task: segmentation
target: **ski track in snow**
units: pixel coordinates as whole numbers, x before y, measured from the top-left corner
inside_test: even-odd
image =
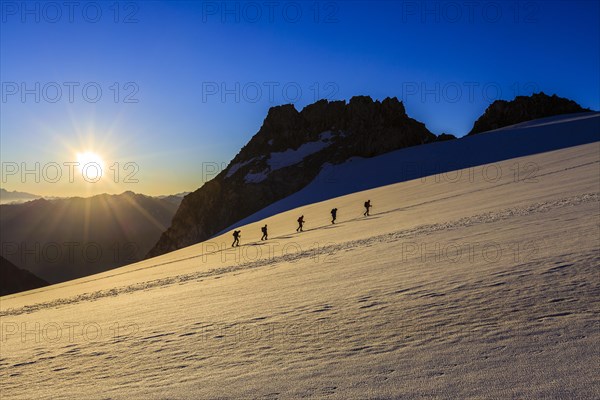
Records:
[[[417,236],[469,227],[479,224],[492,223],[512,218],[547,212],[558,208],[573,207],[586,203],[599,202],[600,198],[599,193],[585,193],[580,195],[549,201],[532,203],[524,207],[516,207],[497,211],[493,211],[462,218],[456,220],[418,226],[407,230],[400,230],[363,239],[349,241],[337,244],[324,245],[318,250],[320,255],[334,255],[341,251],[349,251],[355,248],[366,247],[379,243],[392,243]],[[213,269],[209,271],[177,275],[116,288],[94,292],[18,308],[0,311],[0,317],[33,313],[37,311],[52,308],[88,301],[93,301],[107,297],[112,297],[143,290],[194,281],[200,281],[204,279],[230,273],[278,264],[282,262],[293,262],[317,256],[314,250],[304,250],[250,262],[240,263],[235,265]],[[364,218],[356,218],[345,223],[358,221]],[[192,258],[202,257],[208,254],[198,254]],[[145,268],[151,268],[169,263],[164,263],[151,266]],[[402,208],[385,212],[400,212]],[[170,263],[182,261],[182,258],[169,262]],[[372,214],[372,217],[377,217],[383,214]],[[209,254],[221,253],[220,250]],[[597,265],[600,256],[595,261]]]

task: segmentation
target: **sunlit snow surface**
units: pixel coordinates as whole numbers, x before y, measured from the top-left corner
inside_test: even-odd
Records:
[[[595,142],[406,181],[303,206],[242,227],[242,246],[231,250],[231,232],[169,254],[90,277],[1,298],[0,389],[3,399],[107,399],[316,398],[341,399],[424,398],[546,398],[587,399],[600,398],[599,364],[600,258],[598,246],[600,239],[600,142]],[[573,138],[600,134],[597,124],[580,125],[583,117],[571,121]],[[296,218],[303,213],[306,219],[305,232],[296,234]],[[367,198],[373,202],[372,216],[364,219],[362,205]],[[260,242],[260,226],[269,223],[269,242]],[[338,224],[331,225],[329,211],[338,207]],[[382,161],[378,158],[360,161],[365,169]],[[522,130],[514,140],[527,140],[528,130]],[[552,133],[559,119],[545,127]],[[507,130],[486,135],[510,134]],[[352,181],[359,186],[361,174]]]

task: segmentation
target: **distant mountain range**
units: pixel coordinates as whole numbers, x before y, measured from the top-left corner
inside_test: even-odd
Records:
[[[0,188],[0,204],[18,204],[29,201],[43,198],[47,200],[66,199],[69,197],[43,196],[39,195],[25,192],[13,191],[9,191],[3,188]],[[151,196],[168,201],[178,206],[186,195],[191,192],[182,192],[173,195],[169,195]]]
[[[181,203],[184,197],[190,193],[191,192],[182,192],[172,195],[170,195],[156,196],[156,198],[169,202],[177,206],[178,207]]]
[[[28,270],[51,283],[59,282],[89,275],[141,260],[157,241],[161,234],[169,225],[178,206],[173,199],[161,199],[128,192],[117,195],[99,195],[88,198],[77,197],[53,200],[39,199],[20,204],[0,205],[0,231],[2,256],[14,264]]]
[[[454,135],[444,134],[436,136],[421,123],[408,116],[402,103],[395,98],[387,98],[380,102],[365,96],[356,96],[348,102],[321,100],[298,111],[291,105],[272,107],[259,130],[220,174],[184,198],[168,229],[146,257],[157,256],[205,240],[238,221],[300,190],[312,181],[324,167],[342,163],[353,157],[370,157],[407,147],[420,145],[438,141],[455,140]],[[469,135],[543,117],[589,111],[570,100],[540,93],[529,96],[520,96],[511,101],[496,100],[475,123]]]
[[[19,203],[32,200],[41,198],[42,196],[24,192],[12,191],[8,191],[3,188],[0,188],[0,204]]]

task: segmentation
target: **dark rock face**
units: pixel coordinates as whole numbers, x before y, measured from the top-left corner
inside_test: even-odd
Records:
[[[371,157],[401,148],[435,141],[437,137],[427,130],[424,124],[408,117],[402,103],[396,98],[387,98],[381,102],[375,101],[365,95],[352,98],[349,102],[320,100],[298,112],[293,105],[284,105],[271,108],[260,129],[220,174],[197,190],[184,198],[169,228],[149,253],[148,257],[157,256],[205,240],[239,220],[301,189],[313,180],[325,163],[340,163],[354,156]]]
[[[438,135],[435,141],[438,142],[457,139],[456,138],[454,135],[446,133],[441,133],[443,134]]]
[[[484,113],[475,123],[468,135],[472,135],[491,130],[497,129],[519,123],[532,120],[556,115],[592,111],[583,108],[574,101],[554,95],[549,96],[541,92],[530,96],[517,96],[513,101],[496,100],[488,107]]]
[[[19,268],[0,255],[0,296],[6,295],[23,291],[34,289],[48,285],[48,282],[47,282],[28,271]]]

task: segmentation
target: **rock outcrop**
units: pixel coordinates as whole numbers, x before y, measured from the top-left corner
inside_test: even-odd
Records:
[[[508,126],[522,122],[558,115],[592,111],[583,108],[574,101],[554,95],[549,96],[542,92],[529,96],[517,96],[513,101],[496,100],[487,108],[482,116],[478,118],[468,135],[472,135]]]
[[[437,136],[435,141],[438,142],[451,140],[455,140],[457,138],[454,135],[446,133],[443,133]]]

